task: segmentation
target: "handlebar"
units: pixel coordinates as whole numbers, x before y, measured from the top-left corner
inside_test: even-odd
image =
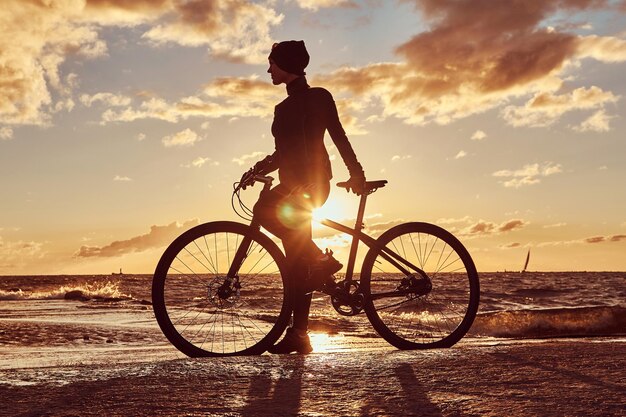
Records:
[[[235,193],[242,189],[246,189],[247,187],[251,187],[257,182],[265,183],[265,188],[271,187],[274,177],[256,173],[251,169],[243,175],[241,181],[237,183],[234,189]],[[377,189],[383,187],[387,184],[387,180],[378,180],[376,181],[366,181],[362,186],[362,190],[358,190],[358,194],[364,193],[369,194],[373,192]],[[337,187],[343,188],[347,191],[354,190],[355,185],[349,181],[344,181],[336,183]]]
[[[246,190],[246,187],[251,187],[257,182],[265,183],[266,187],[270,187],[274,179],[273,177],[259,174],[256,174],[252,169],[243,175],[240,182],[235,185],[234,191],[235,193],[242,189]]]

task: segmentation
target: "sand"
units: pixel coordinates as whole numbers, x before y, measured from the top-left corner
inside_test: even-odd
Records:
[[[179,355],[166,345],[145,348],[100,344],[75,350],[59,347],[12,350],[7,346],[0,346],[0,414],[8,416],[176,416],[180,415],[231,416],[626,416],[626,339],[595,339],[511,340],[463,341],[451,349],[424,351],[399,351],[383,343],[340,339],[323,341],[327,351],[308,355],[293,355],[190,359]]]

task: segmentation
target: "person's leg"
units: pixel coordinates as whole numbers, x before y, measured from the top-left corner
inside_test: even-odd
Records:
[[[307,188],[305,191],[308,195],[303,204],[300,196],[296,196],[295,204],[301,204],[300,209],[299,223],[289,231],[283,238],[286,256],[291,260],[291,277],[294,284],[293,327],[303,332],[307,331],[312,295],[305,285],[309,278],[309,266],[324,253],[312,241],[311,214],[313,209],[322,205],[328,197],[330,188],[329,183],[321,183]]]
[[[308,268],[310,263],[311,249],[309,243],[312,242],[311,235],[310,222],[307,229],[305,223],[301,229],[292,232],[283,240],[286,256],[288,260],[290,279],[292,284],[293,298],[293,327],[301,331],[306,332],[308,325],[308,319],[312,295],[306,293],[305,286],[308,276]],[[316,245],[315,249],[319,250]]]
[[[312,294],[306,292],[305,284],[308,280],[309,268],[314,259],[318,258],[323,253],[312,240],[311,223],[311,212],[313,208],[319,206],[326,201],[329,191],[329,184],[323,184],[308,190],[309,194],[308,199],[315,202],[312,203],[302,196],[280,185],[273,189],[257,202],[254,208],[255,216],[263,227],[282,240],[288,269],[288,279],[291,285],[293,305],[292,309],[293,319],[293,325],[287,332],[284,339],[268,351],[272,353],[290,353],[296,351],[303,353],[309,353],[312,349],[307,335],[308,323]]]

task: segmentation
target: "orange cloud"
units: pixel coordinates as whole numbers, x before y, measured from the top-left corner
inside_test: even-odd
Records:
[[[351,0],[293,0],[302,8],[314,11],[320,10],[318,9],[323,8],[332,8],[336,7],[349,8],[357,8],[358,4]]]
[[[517,242],[513,242],[502,246],[501,247],[505,249],[516,248],[521,246],[521,244]]]
[[[524,167],[518,170],[501,170],[493,173],[492,176],[508,178],[510,179],[500,182],[506,187],[518,188],[523,186],[536,184],[541,182],[541,178],[553,175],[562,172],[562,165],[550,162],[545,162],[541,167],[539,163],[525,165]]]
[[[192,146],[203,138],[197,135],[199,134],[188,128],[183,130],[172,135],[165,136],[162,140],[162,142],[165,147],[186,146]]]
[[[594,236],[586,238],[576,240],[562,241],[557,241],[543,242],[537,245],[541,247],[546,246],[563,246],[583,244],[595,244],[609,242],[617,242],[626,241],[626,235],[620,234],[619,235],[605,236]]]
[[[506,232],[510,231],[524,227],[527,223],[524,221],[520,219],[514,219],[503,223],[498,227],[498,231],[502,232]]]
[[[321,84],[349,93],[367,103],[381,104],[383,117],[397,117],[410,124],[445,123],[500,106],[513,99],[530,95],[537,96],[523,107],[511,107],[502,116],[513,125],[545,125],[571,110],[601,108],[604,104],[616,101],[617,97],[594,86],[581,88],[572,93],[559,93],[564,84],[561,74],[581,59],[591,58],[604,62],[626,62],[626,41],[615,37],[579,36],[544,26],[544,21],[556,13],[566,13],[608,7],[605,2],[593,0],[551,0],[540,2],[496,2],[489,0],[467,0],[455,1],[425,0],[414,3],[431,27],[396,48],[398,54],[405,62],[372,64],[358,68],[342,68],[330,74],[317,77]],[[526,114],[531,116],[531,122],[524,121]],[[539,106],[542,98],[545,106]]]
[[[265,61],[267,48],[271,44],[270,29],[281,22],[282,16],[266,6],[241,0],[136,0],[75,0],[42,2],[15,0],[4,0],[0,9],[0,26],[2,30],[0,41],[0,124],[13,125],[27,124],[46,125],[51,122],[51,116],[55,111],[71,110],[74,102],[68,99],[78,82],[75,74],[62,75],[59,68],[69,55],[79,55],[86,58],[98,57],[107,54],[107,45],[99,36],[100,29],[109,26],[148,26],[143,36],[157,44],[173,42],[186,46],[207,46],[212,55],[231,60],[257,63]],[[112,97],[84,97],[90,105],[93,101],[113,99]]]
[[[4,270],[8,271],[22,267],[24,267],[33,262],[40,259],[45,256],[45,252],[43,250],[43,244],[39,242],[29,241],[4,241],[0,235],[0,271]]]
[[[567,112],[574,110],[599,108],[608,103],[615,103],[619,98],[612,93],[604,91],[596,86],[592,86],[589,88],[581,87],[576,89],[569,93],[561,94],[554,94],[550,92],[541,92],[534,95],[525,105],[520,107],[510,106],[506,107],[502,113],[505,120],[514,126],[547,126],[555,122],[561,116]],[[591,122],[587,122],[591,126],[598,126],[601,121]],[[608,129],[608,124],[604,124]]]
[[[187,46],[208,46],[213,55],[240,62],[257,63],[264,62],[267,56],[267,50],[272,41],[269,32],[270,28],[277,25],[282,21],[283,17],[272,9],[264,5],[242,0],[217,0],[213,1],[199,0],[173,1],[174,14],[164,16],[164,20],[144,33],[143,37],[158,44],[172,42]]]
[[[129,253],[143,251],[148,249],[162,247],[169,243],[176,237],[184,231],[198,224],[198,220],[191,220],[181,224],[174,222],[165,226],[159,226],[155,225],[151,226],[149,233],[121,241],[115,241],[110,244],[101,247],[93,246],[82,246],[74,255],[74,257],[82,258],[93,257],[111,257],[120,256]]]
[[[504,222],[499,225],[489,221],[480,220],[470,225],[459,231],[459,235],[468,236],[488,235],[489,234],[504,233],[520,229],[528,225],[528,222],[521,219],[512,219]],[[470,222],[470,219],[466,220]]]
[[[102,123],[115,122],[130,122],[136,120],[153,118],[173,122],[192,117],[207,117],[211,118],[228,117],[257,117],[266,118],[272,116],[274,105],[284,98],[284,89],[278,88],[265,81],[258,80],[256,76],[246,77],[217,78],[203,87],[203,91],[197,95],[185,97],[173,103],[168,102],[158,97],[149,97],[136,106],[130,106],[122,108],[109,108],[102,113]]]

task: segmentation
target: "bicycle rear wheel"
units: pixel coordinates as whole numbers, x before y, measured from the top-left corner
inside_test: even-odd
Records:
[[[231,222],[213,222],[197,226],[180,235],[166,250],[159,261],[154,275],[152,288],[153,308],[159,326],[170,342],[183,353],[191,357],[259,354],[275,343],[287,326],[290,315],[289,291],[285,287],[285,275],[284,256],[276,244],[258,230],[243,224]],[[245,254],[235,279],[226,277],[241,242],[248,247],[241,253]]]
[[[391,344],[400,349],[421,349],[450,347],[460,340],[470,328],[476,315],[479,302],[479,279],[473,260],[461,242],[443,228],[427,223],[406,223],[390,229],[377,239],[378,243],[411,263],[416,269],[403,265],[408,271],[408,276],[383,257],[379,248],[371,248],[364,260],[361,276],[361,286],[366,299],[365,311],[375,330]]]

